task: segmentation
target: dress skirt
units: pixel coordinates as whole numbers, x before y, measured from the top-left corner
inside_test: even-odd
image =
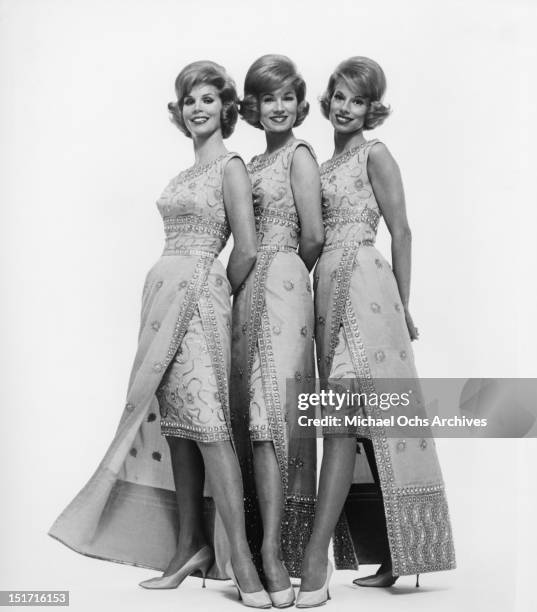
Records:
[[[156,394],[160,395],[160,409],[164,433],[202,442],[230,440],[231,432],[228,398],[228,379],[230,370],[231,290],[223,267],[213,252],[192,249],[180,255],[162,256],[148,273],[143,294],[139,342],[129,382],[126,404],[113,440],[96,471],[82,490],[60,515],[50,529],[50,535],[80,553],[98,558],[160,570],[164,570],[175,553],[178,532],[175,490],[168,446],[162,433]],[[216,561],[209,576],[225,578],[224,565],[229,553],[225,534],[206,484],[205,497],[206,525],[214,545]],[[200,350],[203,358],[201,369],[192,365]],[[177,364],[184,356],[187,362]]]
[[[317,352],[321,384],[327,386],[350,383],[354,391],[370,394],[410,392],[410,405],[404,409],[407,416],[426,416],[402,304],[391,267],[372,244],[364,244],[347,248],[325,249],[315,271],[315,301]],[[394,575],[403,575],[450,569],[456,565],[448,510],[441,473],[433,438],[413,438],[408,436],[408,428],[386,428],[376,425],[372,427],[338,427],[325,429],[324,435],[354,435],[371,439],[386,522],[386,527]],[[360,557],[359,540],[349,527],[350,518],[344,509],[335,533],[334,546],[336,566],[341,569],[357,568]],[[365,453],[356,453],[355,482],[373,481]],[[381,419],[396,413],[397,408],[384,409],[370,405],[356,409],[366,416]],[[366,562],[383,562],[382,558]]]
[[[314,315],[310,281],[306,267],[294,249],[260,248],[255,268],[234,300],[233,311],[231,401],[236,440],[269,441],[273,443],[279,467],[285,502],[284,518],[282,525],[282,553],[286,567],[291,576],[300,576],[302,556],[311,532],[314,512],[316,464],[316,439],[301,436],[297,424],[297,399],[299,393],[309,393],[315,389],[314,355]],[[238,455],[244,457],[243,472],[246,495],[255,507],[256,499],[250,443],[249,448]],[[260,518],[255,508],[246,513],[251,548],[258,556],[262,535]]]

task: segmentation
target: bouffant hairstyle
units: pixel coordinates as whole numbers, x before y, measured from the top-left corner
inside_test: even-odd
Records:
[[[321,109],[324,116],[329,118],[331,100],[338,80],[343,79],[350,89],[357,92],[367,100],[369,107],[364,122],[364,130],[372,129],[383,123],[391,111],[390,107],[384,105],[382,101],[386,88],[386,77],[380,65],[368,57],[355,56],[347,59],[339,64],[329,78],[327,89],[320,99]]]
[[[177,102],[169,102],[168,107],[172,121],[186,136],[191,137],[190,131],[186,128],[183,118],[183,112],[184,99],[192,90],[196,86],[203,84],[214,86],[218,91],[222,103],[221,120],[221,129],[223,138],[227,138],[233,133],[238,117],[238,97],[235,84],[224,68],[215,62],[209,61],[197,61],[187,65],[178,75],[175,82],[175,89],[177,97]]]
[[[243,99],[240,104],[240,114],[249,124],[260,129],[264,129],[259,120],[259,99],[262,94],[274,91],[286,86],[292,87],[296,95],[298,104],[297,111],[297,116],[294,126],[299,126],[309,113],[309,103],[305,100],[306,92],[306,85],[304,80],[298,72],[294,62],[285,55],[269,54],[257,59],[250,67],[245,78]]]

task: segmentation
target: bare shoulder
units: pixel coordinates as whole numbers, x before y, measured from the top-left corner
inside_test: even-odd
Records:
[[[299,143],[294,152],[291,167],[291,171],[294,172],[303,173],[318,172],[318,165],[312,153],[307,145],[303,143]]]
[[[379,141],[373,144],[370,149],[367,162],[368,171],[374,174],[384,174],[388,172],[399,171],[397,163],[387,147],[384,143]]]
[[[246,167],[241,157],[236,155],[227,162],[224,169],[224,183],[230,186],[233,184],[246,182],[249,184],[249,179]]]

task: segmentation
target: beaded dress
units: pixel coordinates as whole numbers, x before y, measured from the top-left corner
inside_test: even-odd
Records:
[[[168,446],[162,433],[206,443],[232,439],[228,389],[230,366],[231,288],[223,266],[217,257],[227,242],[230,231],[223,200],[223,177],[226,163],[237,154],[227,153],[208,164],[183,171],[168,184],[157,203],[164,224],[165,247],[162,255],[148,273],[143,291],[139,342],[128,386],[127,401],[113,441],[93,476],[53,524],[49,534],[78,552],[103,559],[161,570],[165,569],[175,553],[178,529],[175,490]],[[223,566],[226,560],[227,541],[206,482],[204,496],[207,527],[215,549],[216,563],[210,573],[211,577],[225,577]]]
[[[352,380],[358,390],[369,395],[412,389],[410,405],[405,410],[406,416],[425,415],[403,308],[394,275],[388,263],[374,245],[381,214],[367,172],[369,150],[379,141],[373,139],[321,165],[322,207],[326,236],[325,245],[314,274],[317,355],[320,377],[323,385]],[[395,575],[404,575],[455,568],[455,559],[447,504],[442,477],[433,439],[408,437],[403,429],[389,431],[377,425],[373,427],[325,428],[325,435],[355,435],[359,438],[369,438],[374,452],[373,472],[379,482],[390,554]],[[353,522],[344,509],[334,535],[335,565],[340,569],[357,569],[359,559],[363,561],[360,538],[348,525]],[[354,483],[363,481],[368,471],[364,453],[357,453]],[[374,418],[388,418],[397,408],[384,409],[369,405],[359,409]],[[382,558],[368,558],[367,563],[382,562]],[[363,533],[367,533],[368,525],[362,525]]]
[[[252,441],[272,441],[279,466],[285,502],[285,511],[282,526],[282,551],[286,567],[291,576],[300,576],[303,551],[311,532],[314,509],[316,466],[316,440],[297,437],[297,394],[311,392],[314,388],[314,315],[309,274],[297,251],[300,235],[300,227],[291,186],[291,164],[295,150],[300,146],[312,147],[302,141],[293,141],[272,155],[254,157],[247,167],[252,183],[258,250],[256,265],[234,301],[232,343],[232,380],[230,400],[234,414],[242,413],[247,424],[243,429]],[[254,486],[251,474],[244,477],[246,493]],[[257,547],[250,537],[252,549]]]

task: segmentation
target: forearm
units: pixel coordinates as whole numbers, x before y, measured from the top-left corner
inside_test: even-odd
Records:
[[[302,236],[300,240],[298,253],[305,265],[308,271],[311,271],[321,252],[323,244],[323,241],[313,238],[306,237]]]
[[[410,292],[411,270],[411,234],[410,230],[406,230],[392,235],[391,248],[393,272],[396,280],[401,300],[404,308],[407,309],[408,307]]]
[[[227,275],[231,285],[233,294],[235,294],[238,289],[245,280],[255,264],[256,258],[256,252],[252,250],[247,251],[243,251],[235,247],[230,254],[227,270]]]

